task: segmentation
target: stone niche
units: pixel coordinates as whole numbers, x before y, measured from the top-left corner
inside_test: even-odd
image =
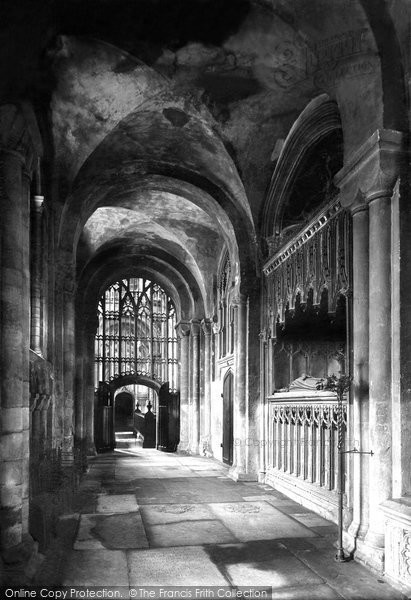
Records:
[[[324,378],[333,374],[338,375],[339,371],[344,372],[344,366],[345,346],[343,342],[330,341],[326,342],[288,341],[277,340],[274,349],[274,390],[279,390],[288,388],[289,384],[305,373],[317,378]]]
[[[397,585],[400,584],[408,597],[411,597],[411,497],[385,501],[381,506],[385,516],[385,574],[387,578]]]

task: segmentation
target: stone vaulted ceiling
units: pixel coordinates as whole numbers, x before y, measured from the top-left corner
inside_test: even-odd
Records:
[[[262,207],[278,153],[295,119],[311,99],[324,92],[337,101],[343,126],[345,151],[359,144],[383,122],[380,60],[369,16],[372,12],[368,1],[349,0],[291,0],[65,0],[59,3],[45,2],[38,6],[35,20],[30,2],[17,13],[11,5],[8,15],[19,33],[21,68],[41,115],[45,115],[53,151],[50,159],[55,177],[55,204],[61,245],[76,257],[79,278],[91,263],[98,270],[111,246],[124,249],[124,256],[158,256],[178,272],[187,269],[197,283],[206,313],[214,311],[210,303],[223,247],[228,248],[238,283],[256,271],[258,256],[255,241],[261,226]],[[17,94],[20,81],[4,62],[1,69]],[[350,123],[365,122],[364,128],[345,125],[346,116],[356,114]],[[29,52],[21,42],[25,33],[31,41]]]

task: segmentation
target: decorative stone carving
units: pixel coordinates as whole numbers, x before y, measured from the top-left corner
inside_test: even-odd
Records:
[[[323,291],[327,290],[330,311],[335,311],[340,294],[346,295],[349,290],[349,277],[351,226],[351,217],[349,213],[341,208],[340,203],[336,201],[323,211],[302,231],[266,263],[263,270],[267,280],[267,315],[270,310],[279,316],[280,322],[284,321],[286,307],[293,310],[298,295],[301,303],[307,302],[310,293],[312,295],[312,304],[319,306]]]
[[[225,511],[230,513],[251,514],[255,514],[259,513],[261,509],[260,506],[250,503],[244,504],[238,503],[240,504],[229,504],[224,507]]]
[[[380,507],[385,517],[385,573],[388,578],[396,583],[402,584],[407,592],[411,593],[411,503],[408,497],[385,501]]]
[[[184,514],[192,511],[196,509],[195,505],[178,504],[180,505],[160,505],[153,507],[155,511],[168,514]]]
[[[201,325],[204,335],[207,336],[211,336],[213,325],[213,323],[211,319],[204,319],[201,321]]]
[[[191,331],[190,324],[189,322],[181,321],[176,325],[176,330],[177,334],[180,338],[189,336]]]
[[[402,579],[406,580],[411,581],[411,531],[403,530],[400,545],[400,549],[399,553],[401,558],[400,563],[400,575]]]

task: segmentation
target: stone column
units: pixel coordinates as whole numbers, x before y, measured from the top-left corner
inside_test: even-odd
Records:
[[[22,308],[22,367],[23,389],[23,447],[22,451],[23,455],[23,469],[22,478],[23,482],[22,493],[23,504],[22,505],[22,514],[23,534],[28,534],[29,528],[29,492],[30,470],[30,419],[29,415],[30,397],[30,297],[30,190],[31,180],[30,173],[24,168],[22,180],[22,230],[21,234],[22,238],[22,284],[21,294]]]
[[[0,442],[1,471],[0,478],[0,498],[2,509],[0,515],[0,544],[3,549],[7,549],[20,543],[26,526],[23,522],[23,464],[25,460],[25,440],[29,416],[28,398],[24,398],[23,369],[23,325],[24,321],[23,310],[23,268],[22,177],[24,158],[18,152],[2,150],[0,154],[0,176],[1,232],[1,332],[0,339],[2,428]]]
[[[87,455],[92,456],[96,454],[94,435],[94,406],[95,388],[97,384],[95,381],[95,337],[98,326],[98,319],[97,315],[87,316],[85,323],[83,332],[85,347],[83,359],[83,371],[84,375],[83,392],[83,416],[84,432]]]
[[[84,403],[86,380],[85,364],[86,362],[86,336],[83,328],[76,327],[75,346],[75,369],[73,374],[74,378],[74,427],[75,438],[74,442],[77,448],[83,451],[84,447],[85,434],[84,427]]]
[[[44,197],[40,195],[35,195],[32,199],[32,234],[31,247],[32,251],[31,266],[31,349],[40,355],[42,351],[41,344],[41,297],[42,275],[42,221]]]
[[[370,231],[369,296],[370,300],[369,341],[369,377],[370,381],[369,432],[370,447],[374,453],[369,468],[370,493],[369,498],[369,513],[370,523],[366,538],[368,544],[379,549],[384,548],[384,517],[379,507],[380,503],[391,496],[392,480],[391,455],[392,450],[391,425],[391,226],[391,189],[373,192],[369,198]]]
[[[192,380],[192,396],[190,406],[190,448],[191,452],[198,454],[199,452],[200,414],[200,400],[199,396],[200,388],[200,351],[199,347],[200,343],[200,322],[195,320],[191,320],[191,331],[192,349],[191,360],[192,368],[191,372]]]
[[[189,345],[190,327],[189,323],[180,321],[176,327],[177,333],[179,337],[179,376],[180,398],[180,442],[179,446],[180,450],[187,451],[189,447]]]
[[[274,449],[268,449],[264,442],[269,439],[268,434],[268,422],[269,424],[268,409],[266,400],[267,392],[268,370],[268,348],[269,342],[267,339],[267,331],[263,329],[259,333],[260,347],[260,365],[261,363],[260,376],[261,404],[260,433],[260,441],[262,442],[259,447],[260,451],[259,481],[264,482],[269,459],[268,453]]]
[[[204,408],[202,412],[202,418],[200,422],[201,428],[201,436],[205,444],[205,452],[208,456],[212,456],[211,427],[211,345],[212,323],[212,319],[203,319],[201,323],[204,335],[205,344],[204,345],[204,398],[202,402]]]
[[[233,305],[235,312],[235,331],[234,384],[234,406],[233,423],[234,451],[233,464],[229,472],[231,477],[236,480],[242,480],[247,479],[247,456],[246,452],[247,434],[247,339],[247,300],[244,295],[240,295],[233,300]]]
[[[352,425],[348,449],[356,448],[358,450],[367,452],[369,448],[368,432],[369,428],[369,283],[369,222],[368,205],[361,204],[352,210],[353,253],[353,319],[352,329],[353,333],[352,339],[353,367],[353,397],[351,421]],[[353,455],[352,460],[352,476],[353,518],[349,531],[353,538],[363,539],[368,529],[368,473],[370,465],[370,455]]]
[[[360,303],[366,303],[367,285],[369,302],[369,398],[368,421],[368,447],[362,447],[363,451],[373,451],[373,456],[368,456],[368,490],[364,490],[366,463],[359,456],[353,458],[362,461],[361,482],[354,478],[354,485],[361,485],[363,501],[359,498],[361,491],[357,489],[354,494],[355,513],[359,534],[356,556],[381,571],[384,559],[385,527],[382,503],[392,496],[392,449],[397,443],[392,434],[392,405],[393,399],[392,366],[395,359],[392,340],[392,309],[393,287],[391,263],[392,259],[392,202],[393,188],[406,162],[402,133],[390,130],[378,130],[352,156],[349,162],[336,177],[336,184],[342,188],[341,202],[345,206],[355,206],[362,203],[369,205],[369,245],[368,252],[362,235],[366,230],[366,212],[354,214],[354,245],[355,251],[353,268],[365,271],[368,259],[368,277],[357,272],[354,288],[354,322],[360,331],[353,328],[355,391],[354,411],[362,423],[356,425],[354,431],[358,434],[361,426],[362,441],[365,446],[367,426],[366,369],[367,347],[364,338],[367,332],[366,310]],[[367,527],[368,519],[368,529],[363,542],[361,538]]]

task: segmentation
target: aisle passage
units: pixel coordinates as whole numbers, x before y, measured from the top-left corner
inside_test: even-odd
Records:
[[[272,586],[274,598],[291,599],[401,599],[402,595],[355,562],[340,564],[334,561],[336,526],[265,485],[248,482],[234,482],[227,475],[227,468],[216,461],[202,457],[163,453],[143,448],[124,434],[113,453],[98,456],[92,460],[90,469],[81,484],[76,514],[67,516],[60,521],[60,535],[40,574],[38,583],[73,585],[120,586],[216,586]]]

